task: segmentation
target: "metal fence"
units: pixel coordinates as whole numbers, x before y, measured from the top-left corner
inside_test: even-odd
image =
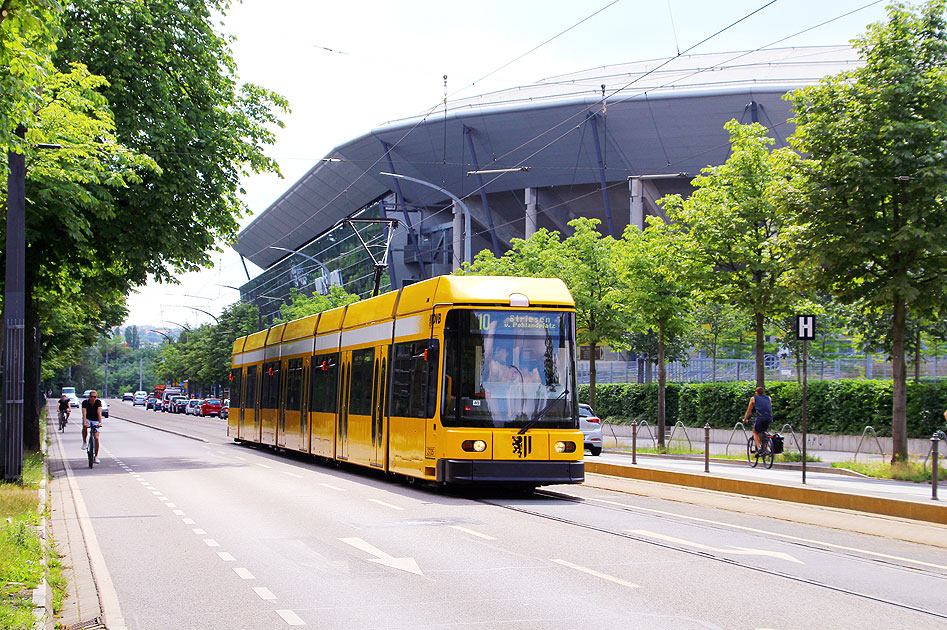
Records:
[[[731,382],[755,380],[755,361],[751,359],[717,359],[716,364],[709,358],[691,358],[687,364],[672,362],[667,364],[667,382]],[[835,358],[828,361],[809,360],[807,370],[809,380],[831,380],[857,378],[888,380],[892,379],[892,365],[877,357],[853,355]],[[649,364],[633,361],[614,361],[598,360],[596,366],[598,384],[615,383],[657,382],[657,365]],[[765,360],[767,381],[796,381],[800,376],[801,367],[796,365],[794,360],[768,356]],[[921,378],[934,379],[947,378],[947,357],[931,355],[921,357],[918,371]],[[578,383],[589,384],[589,361],[578,361]],[[915,374],[914,365],[908,364],[909,379]]]

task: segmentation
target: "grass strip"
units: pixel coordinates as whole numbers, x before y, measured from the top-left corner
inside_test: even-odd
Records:
[[[920,461],[912,461],[893,464],[882,462],[834,462],[831,467],[853,470],[870,477],[908,481],[919,483],[926,483],[932,481],[932,473],[929,467],[924,467]],[[938,480],[947,480],[947,470],[939,466]]]

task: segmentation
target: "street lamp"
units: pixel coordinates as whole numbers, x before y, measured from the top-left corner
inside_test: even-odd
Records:
[[[7,194],[5,280],[3,311],[4,324],[3,331],[3,391],[2,432],[0,439],[0,471],[5,480],[18,480],[21,476],[22,470],[23,450],[25,379],[25,336],[26,332],[25,285],[26,215],[25,202],[26,168],[25,154],[10,150],[8,154],[8,185]],[[21,140],[25,140],[26,128],[20,123],[14,132]],[[62,146],[51,144],[38,144],[35,148],[46,149],[58,149]]]
[[[444,194],[457,203],[461,208],[464,214],[465,219],[464,254],[464,261],[472,263],[470,235],[471,237],[471,214],[469,209],[461,199],[447,190],[430,182],[407,176],[388,172],[379,172],[380,175],[388,176],[393,178],[407,180],[436,190]]]

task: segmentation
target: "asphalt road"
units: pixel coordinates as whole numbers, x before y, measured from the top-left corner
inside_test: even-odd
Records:
[[[115,401],[103,435],[102,464],[89,471],[74,422],[62,437],[128,628],[279,628],[301,624],[322,628],[774,628],[947,628],[947,552],[939,548],[761,516],[749,509],[737,511],[586,486],[552,487],[532,495],[444,491],[411,485],[368,472],[237,445],[225,437],[225,421],[156,413]],[[206,443],[121,420],[146,422],[201,437]],[[947,530],[931,524],[935,536]]]

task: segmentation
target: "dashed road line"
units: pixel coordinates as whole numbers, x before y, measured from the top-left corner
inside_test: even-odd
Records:
[[[276,596],[266,587],[253,587],[254,592],[262,599],[267,600],[277,600]]]
[[[256,462],[256,465],[261,467],[270,469],[273,467],[262,463]]]
[[[496,538],[480,532],[457,525],[452,525],[451,528],[488,540],[496,540]]]
[[[571,568],[605,580],[631,588],[638,588],[641,586],[636,584],[584,567],[572,563],[561,559],[552,559],[551,561],[557,564]]]
[[[221,559],[222,560],[226,562],[234,562],[235,558],[228,552],[217,552],[217,554]]]
[[[205,535],[208,533],[204,530],[199,528],[195,528],[191,530],[197,535]]]
[[[184,524],[191,525],[195,524],[195,522],[193,519],[189,518],[183,518],[182,520]]]
[[[212,547],[220,547],[219,543],[216,540],[209,538],[203,540],[207,546]]]
[[[346,490],[342,488],[325,483],[320,483],[320,485],[333,490],[341,492],[345,492]]]
[[[245,568],[236,568],[236,567],[232,569],[241,579],[248,580],[256,579],[249,570]]]
[[[293,626],[306,625],[304,621],[294,612],[291,610],[276,610],[275,612],[289,625]]]
[[[173,513],[178,516],[185,516],[185,512],[183,510],[175,509],[177,510],[173,510]]]
[[[369,499],[370,501],[383,506],[396,510],[404,510],[405,508],[377,499]]]
[[[292,472],[286,471],[281,471],[283,474],[297,478],[303,479],[303,476]]]

